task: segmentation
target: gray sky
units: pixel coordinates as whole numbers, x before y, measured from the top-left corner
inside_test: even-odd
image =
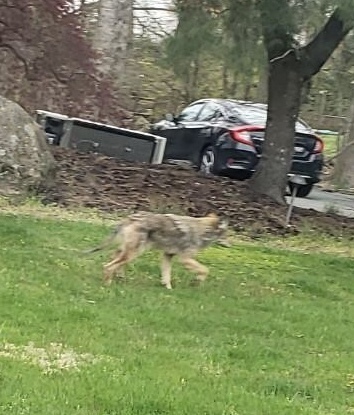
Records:
[[[177,20],[175,14],[171,12],[163,10],[137,10],[133,13],[136,19],[135,25],[137,33],[141,33],[141,27],[138,26],[140,21],[144,26],[147,25],[150,30],[151,34],[156,36],[156,33],[162,33],[167,32],[169,33],[175,29],[177,24]],[[135,7],[149,7],[164,8],[168,9],[173,7],[173,0],[157,0],[153,1],[145,0],[135,0]]]

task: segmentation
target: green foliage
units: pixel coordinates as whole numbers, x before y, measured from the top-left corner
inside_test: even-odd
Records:
[[[354,11],[353,2],[350,0],[341,0],[337,2],[334,2],[335,4],[339,9],[340,14],[347,25],[351,27],[352,28],[354,24]]]
[[[217,46],[220,42],[220,37],[218,33],[218,22],[213,10],[212,5],[207,2],[187,2],[177,1],[178,19],[178,26],[174,34],[166,39],[165,43],[166,47],[166,61],[173,70],[175,74],[186,86],[186,100],[188,101],[196,98],[199,78],[199,72],[203,66],[202,57],[214,52]]]
[[[170,38],[167,44],[167,53],[172,60],[177,55],[184,55],[187,61],[194,59],[195,55],[206,49],[213,46],[216,43],[217,39],[215,32],[217,27],[215,18],[211,12],[207,9],[198,7],[198,3],[185,4],[184,6],[180,1],[178,25],[174,36]]]
[[[315,125],[320,128],[330,128],[335,130],[344,132],[346,126],[343,120],[332,118],[322,120],[323,125],[321,126],[321,117],[318,116],[328,114],[335,116],[340,116],[345,117],[349,109],[351,100],[353,99],[354,88],[352,82],[354,74],[354,56],[353,52],[354,44],[354,35],[351,31],[347,36],[342,43],[333,54],[325,65],[322,71],[313,79],[312,86],[308,100],[303,109],[304,114],[312,108],[317,108],[317,115],[318,119]]]
[[[182,82],[177,78],[170,67],[166,64],[164,50],[160,43],[154,42],[147,38],[137,38],[134,41],[132,50],[127,63],[127,72],[124,82],[124,95],[128,96],[129,100],[127,104],[134,112],[135,116],[135,127],[144,129],[148,128],[149,123],[162,117],[168,112],[174,113],[185,101]]]
[[[166,50],[165,67],[171,68],[185,87],[185,100],[189,101],[205,95],[204,94],[236,97],[241,95],[248,96],[252,88],[256,85],[260,67],[264,64],[264,50],[261,42],[259,26],[253,24],[255,20],[252,14],[252,9],[244,3],[237,6],[237,17],[233,16],[230,11],[234,3],[225,1],[180,1],[176,3],[179,23],[175,33],[166,39],[165,44]]]
[[[263,30],[264,44],[265,42],[269,57],[272,58],[284,53],[292,47],[294,46],[294,35],[296,32],[297,28],[295,24],[295,15],[294,10],[297,6],[296,1],[291,7],[288,0],[261,0],[258,6],[260,12],[261,20],[260,24]]]
[[[262,31],[260,25],[256,23],[260,20],[258,11],[255,7],[251,7],[252,3],[244,1],[236,2],[229,1],[226,5],[228,12],[223,14],[223,37],[221,45],[219,49],[219,58],[224,62],[224,66],[231,75],[231,78],[245,84],[249,83],[256,84],[260,77],[260,73],[266,65],[265,53],[262,41]]]
[[[98,224],[18,217],[1,214],[0,257],[1,334],[0,357],[0,412],[9,415],[32,414],[42,415],[143,414],[261,414],[312,415],[329,414],[340,415],[352,411],[353,373],[350,369],[353,358],[352,346],[354,338],[351,328],[354,315],[354,293],[351,279],[354,260],[347,254],[329,250],[326,255],[318,253],[318,239],[311,237],[312,249],[303,251],[304,246],[293,245],[291,249],[273,248],[275,241],[253,243],[239,242],[230,249],[210,248],[200,256],[211,269],[210,279],[200,288],[188,286],[191,276],[178,265],[174,269],[176,288],[170,293],[158,285],[158,265],[155,253],[147,253],[127,269],[126,280],[107,289],[102,287],[100,279],[101,264],[107,255],[87,257],[80,256],[79,251],[99,241],[107,232],[106,227]]]

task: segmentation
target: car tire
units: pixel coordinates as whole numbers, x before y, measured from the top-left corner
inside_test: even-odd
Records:
[[[212,147],[208,146],[203,149],[200,156],[199,171],[206,175],[216,174],[215,173],[215,153]]]
[[[299,185],[296,193],[296,197],[304,198],[304,197],[308,196],[312,189],[314,185],[315,184],[311,183],[309,184],[303,185]],[[289,182],[290,194],[292,194],[294,188],[294,184],[291,182]]]

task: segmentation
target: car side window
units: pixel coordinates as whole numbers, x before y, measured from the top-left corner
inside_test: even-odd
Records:
[[[198,121],[210,121],[218,119],[222,114],[219,107],[214,103],[207,103],[201,111],[198,116]]]
[[[177,118],[178,122],[191,121],[195,121],[199,112],[201,109],[205,104],[204,102],[200,102],[202,103],[197,103],[189,106],[184,109],[179,115]]]

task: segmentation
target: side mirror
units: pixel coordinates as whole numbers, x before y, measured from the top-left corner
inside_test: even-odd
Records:
[[[173,114],[169,113],[168,112],[165,116],[165,120],[169,121],[170,122],[175,122],[175,118]]]

